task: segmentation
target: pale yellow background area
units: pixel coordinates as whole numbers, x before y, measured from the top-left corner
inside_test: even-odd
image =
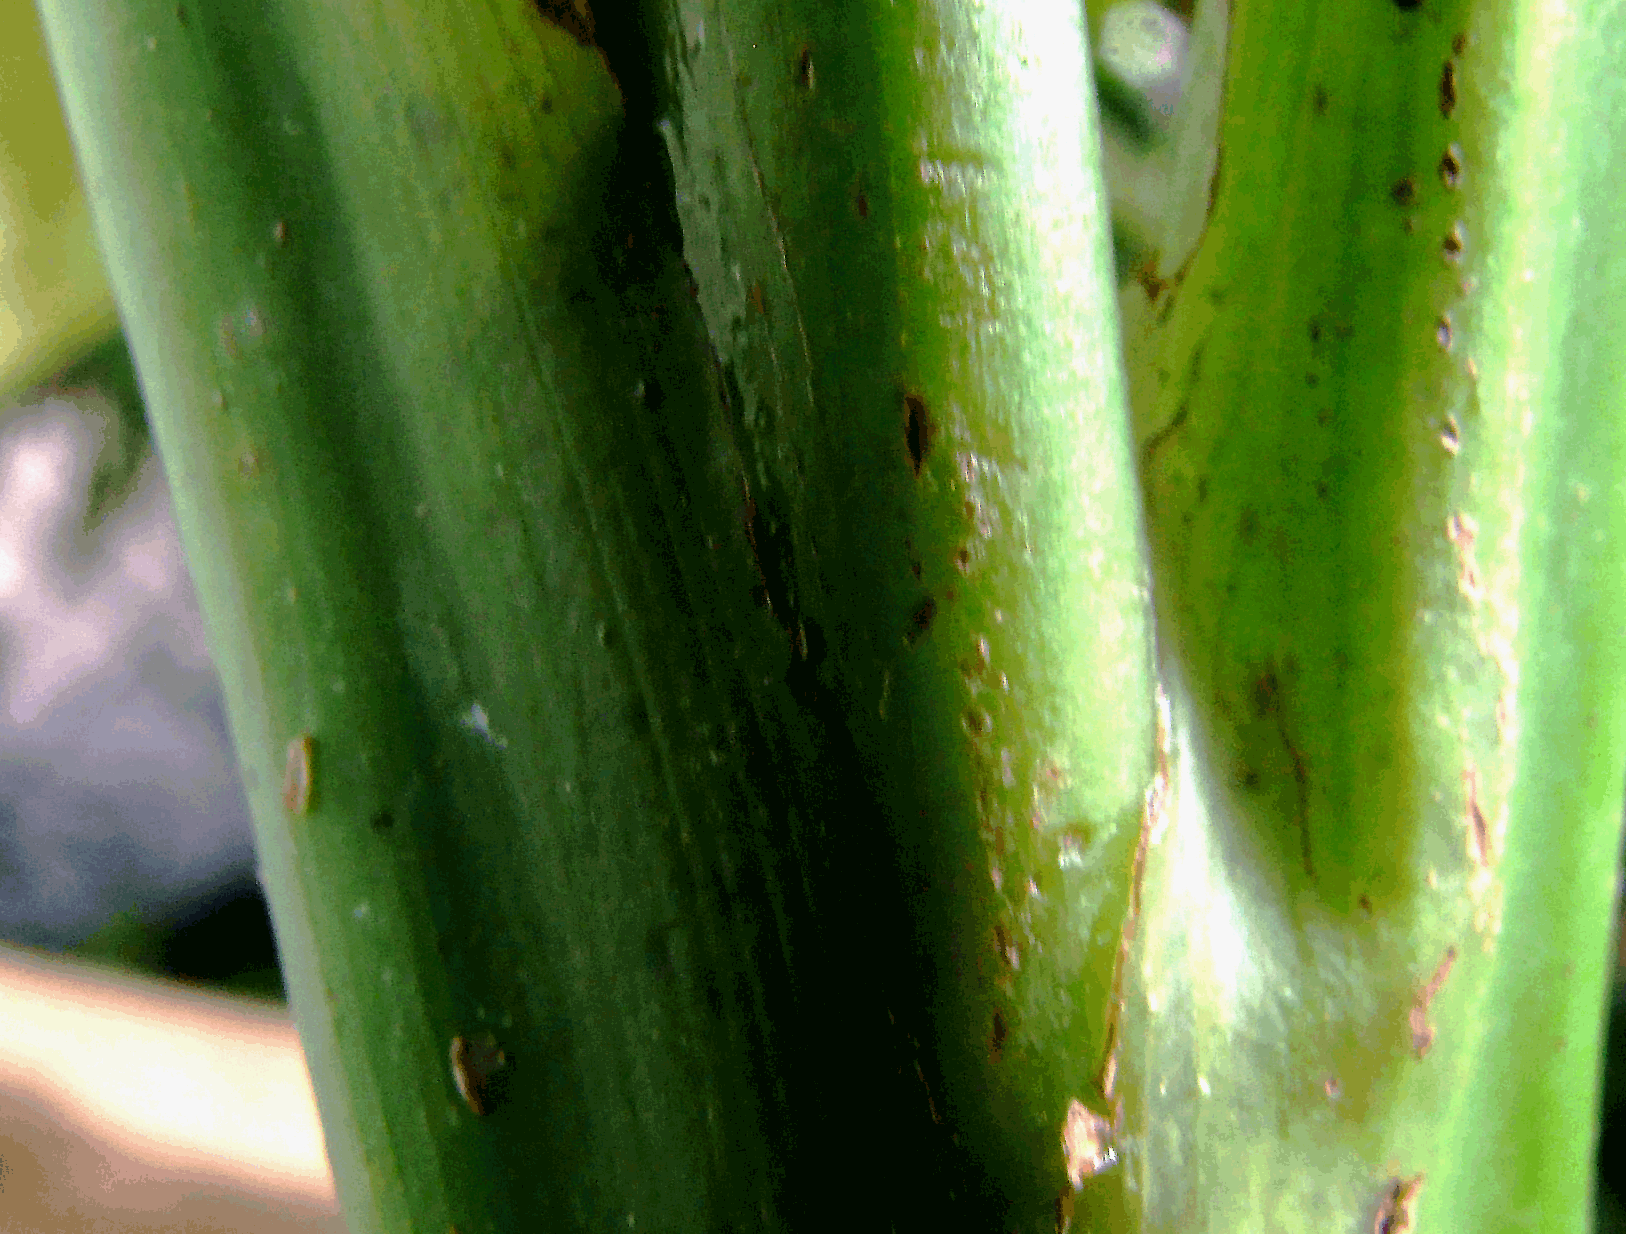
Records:
[[[109,973],[21,949],[0,947],[0,1234],[295,1234],[342,1234],[312,1092],[295,1029],[279,1005],[193,991],[177,985]]]

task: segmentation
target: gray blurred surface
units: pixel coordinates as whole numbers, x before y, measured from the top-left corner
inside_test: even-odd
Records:
[[[89,530],[85,517],[96,441],[93,420],[64,400],[0,417],[0,939],[57,949],[79,942],[119,912],[151,913],[253,875],[252,835],[216,680],[160,467],[149,457],[134,495]]]

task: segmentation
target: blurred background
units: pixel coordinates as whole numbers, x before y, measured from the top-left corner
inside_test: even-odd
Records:
[[[216,678],[133,373],[92,238],[30,0],[0,0],[0,1231],[340,1231],[308,1082],[284,1002],[273,937],[255,869],[252,834]],[[1188,7],[1090,1],[1121,280],[1143,261],[1186,64]],[[1603,1103],[1598,1229],[1626,1233],[1626,987],[1617,977]]]

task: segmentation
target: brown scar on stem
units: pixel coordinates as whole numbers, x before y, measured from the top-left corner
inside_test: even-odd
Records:
[[[1425,1180],[1425,1175],[1420,1173],[1410,1179],[1392,1179],[1388,1185],[1374,1221],[1373,1234],[1404,1234],[1414,1228],[1415,1207],[1418,1195]]]
[[[1488,823],[1479,800],[1479,779],[1477,769],[1470,765],[1463,773],[1466,807],[1467,839],[1468,855],[1477,867],[1487,870],[1492,866]]]
[[[1408,1016],[1414,1050],[1419,1060],[1426,1056],[1436,1037],[1436,1030],[1428,1022],[1428,1010],[1432,1001],[1446,980],[1457,957],[1457,950],[1453,946],[1448,948],[1425,986],[1419,990]]]
[[[773,612],[772,596],[761,560],[756,532],[758,509],[750,491],[748,479],[742,474],[740,478],[744,501],[739,513],[757,577],[756,595],[760,605]]]
[[[1442,182],[1449,189],[1457,189],[1461,178],[1463,157],[1461,147],[1454,142],[1448,146],[1439,163],[1439,171]]]
[[[314,743],[310,733],[302,733],[289,743],[286,753],[285,770],[282,799],[285,810],[292,814],[303,815],[309,813],[313,787]]]
[[[1442,116],[1449,119],[1457,103],[1457,87],[1454,61],[1448,60],[1443,64],[1439,85],[1439,105]]]
[[[1129,907],[1120,935],[1120,942],[1114,968],[1106,1025],[1102,1064],[1098,1076],[1098,1086],[1107,1101],[1113,1100],[1116,1076],[1119,1024],[1124,1005],[1123,984],[1131,946],[1134,939],[1141,907],[1143,879],[1151,835],[1167,806],[1170,778],[1168,759],[1169,736],[1166,717],[1166,698],[1160,685],[1157,690],[1155,742],[1156,766],[1152,782],[1146,793],[1142,822],[1131,867]]]

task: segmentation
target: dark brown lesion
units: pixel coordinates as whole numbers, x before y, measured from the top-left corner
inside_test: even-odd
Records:
[[[1439,86],[1439,107],[1443,117],[1450,118],[1456,105],[1458,96],[1457,89],[1455,63],[1451,60],[1446,60],[1443,65]]]
[[[904,396],[905,426],[905,443],[912,472],[916,479],[920,477],[935,434],[934,426],[925,401],[919,394],[909,393]]]
[[[935,599],[929,594],[919,602],[910,617],[908,626],[905,633],[905,639],[908,645],[913,647],[928,633],[936,615],[937,607]]]

